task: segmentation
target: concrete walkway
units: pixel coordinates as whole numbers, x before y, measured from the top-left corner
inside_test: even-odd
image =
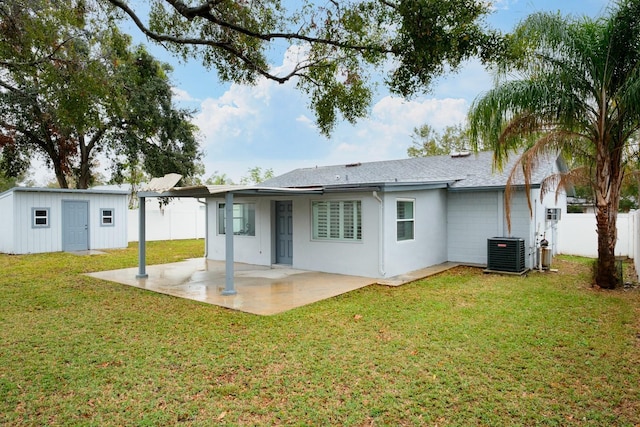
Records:
[[[335,296],[376,283],[391,286],[397,286],[442,272],[457,265],[453,263],[447,263],[387,279],[378,279],[301,270],[277,266],[273,267],[252,265],[239,263],[234,264],[236,295],[227,296],[220,294],[225,286],[225,262],[198,258],[176,263],[146,266],[146,271],[149,277],[145,279],[136,279],[138,268],[132,268],[92,273],[87,276],[132,286],[178,297],[186,298],[258,315],[270,315],[279,313]]]

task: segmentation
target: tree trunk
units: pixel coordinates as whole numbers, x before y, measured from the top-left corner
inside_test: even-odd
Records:
[[[64,173],[60,167],[59,163],[54,162],[54,169],[57,181],[60,188],[69,188],[68,182]]]
[[[77,189],[88,189],[92,182],[91,167],[91,155],[93,147],[101,140],[105,133],[105,128],[100,129],[90,138],[88,143],[87,143],[85,134],[81,134],[78,139],[78,143],[80,155],[80,164],[79,169],[77,172]]]
[[[595,187],[596,217],[598,240],[598,257],[595,284],[603,289],[613,289],[619,284],[615,256],[615,247],[617,240],[617,214],[623,175],[622,166],[621,150],[608,150],[606,141],[597,145],[596,162],[596,182]]]
[[[68,182],[59,157],[58,153],[52,148],[52,144],[48,144],[44,143],[43,147],[47,153],[52,164],[54,168],[56,179],[60,188],[69,188]]]
[[[598,240],[598,256],[595,282],[599,287],[607,289],[614,289],[618,284],[618,278],[615,259],[615,246],[617,239],[617,230],[616,226],[617,218],[617,206],[611,206],[608,204],[604,206],[597,206],[596,216]]]

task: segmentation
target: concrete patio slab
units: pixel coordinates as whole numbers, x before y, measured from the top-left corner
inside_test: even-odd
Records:
[[[225,285],[225,261],[214,261],[201,258],[196,258],[175,263],[146,266],[147,278],[136,278],[138,268],[131,268],[86,274],[92,277],[178,297],[190,299],[245,312],[261,315],[270,315],[279,313],[355,290],[373,284],[379,284],[389,286],[398,286],[434,275],[460,265],[449,262],[384,279],[377,279],[294,269],[283,266],[262,266],[239,263],[234,264],[234,273],[236,295],[222,295]]]
[[[144,279],[136,279],[137,268],[132,268],[92,273],[88,276],[165,294],[199,301],[245,312],[262,315],[272,315],[338,295],[376,283],[375,279],[369,278],[307,271],[288,268],[251,265],[239,263],[234,263],[236,295],[222,295],[221,291],[225,288],[225,262],[198,258],[176,263],[146,266],[146,271],[149,277]]]

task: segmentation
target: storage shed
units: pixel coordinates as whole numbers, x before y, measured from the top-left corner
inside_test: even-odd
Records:
[[[84,190],[16,187],[0,194],[0,253],[21,254],[66,251],[79,251],[95,249],[127,248],[127,214],[128,192],[113,190]]]

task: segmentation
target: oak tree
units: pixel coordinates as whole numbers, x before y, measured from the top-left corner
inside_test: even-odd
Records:
[[[0,149],[4,153],[17,153],[25,159],[40,155],[54,171],[59,187],[66,188],[73,182],[79,189],[90,186],[99,155],[117,172],[124,161],[140,162],[145,170],[154,175],[175,172],[188,176],[201,155],[195,135],[196,130],[190,122],[190,112],[175,108],[171,101],[171,90],[168,78],[169,67],[157,61],[141,47],[132,47],[130,37],[121,33],[108,19],[104,19],[83,0],[68,1],[44,0],[11,0],[0,2],[0,26],[3,36],[0,40],[0,107],[4,113],[0,116]]]

